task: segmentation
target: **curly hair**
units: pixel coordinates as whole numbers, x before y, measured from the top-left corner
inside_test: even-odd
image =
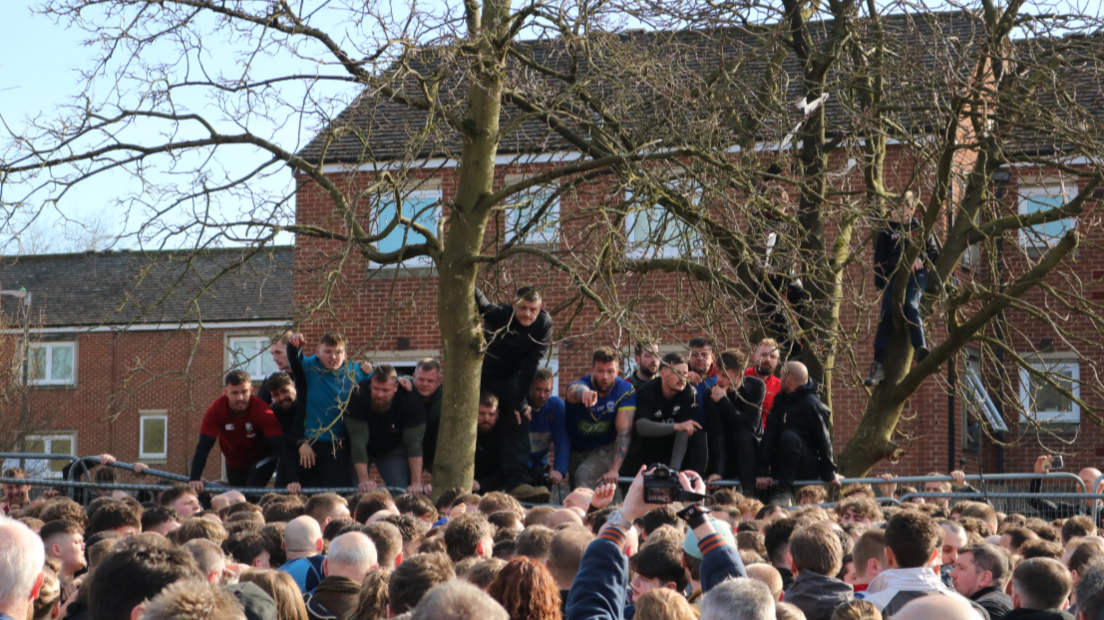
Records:
[[[506,564],[492,582],[487,590],[489,594],[505,608],[511,620],[558,620],[561,616],[560,608],[561,600],[557,583],[547,568],[530,557],[517,557]]]

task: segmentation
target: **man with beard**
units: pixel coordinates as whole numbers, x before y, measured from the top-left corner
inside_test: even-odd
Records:
[[[731,350],[722,353],[719,358],[719,371],[716,385],[712,387],[704,402],[706,416],[715,432],[710,434],[710,459],[713,470],[709,472],[709,480],[724,479],[738,479],[747,494],[755,485],[758,446],[763,432],[760,413],[765,392],[765,383],[757,377],[740,376],[746,364],[746,357],[741,351]],[[713,455],[713,445],[719,446],[717,457]],[[717,441],[711,438],[717,434]]]
[[[530,426],[531,450],[530,465],[534,485],[542,485],[546,469],[550,482],[554,485],[559,485],[567,475],[570,456],[570,440],[567,435],[565,421],[565,402],[553,394],[554,376],[550,370],[543,368],[537,372],[530,391],[529,402],[533,410]],[[549,461],[548,456],[553,445],[555,449],[553,468],[548,470]]]
[[[288,493],[298,493],[300,489],[297,474],[279,422],[266,403],[252,395],[251,375],[242,370],[233,370],[225,376],[224,394],[212,404],[205,414],[201,423],[200,436],[192,463],[189,485],[197,492],[203,492],[202,473],[211,449],[217,441],[226,461],[227,479],[232,486],[260,487],[267,485],[272,469],[256,468],[268,454],[279,454],[278,462],[285,464],[285,473],[289,481],[287,487]]]
[[[389,364],[380,364],[369,379],[360,382],[352,393],[346,418],[353,463],[358,479],[358,486],[361,491],[373,491],[377,485],[369,478],[369,465],[373,462],[388,487],[405,487],[410,494],[422,494],[423,444],[426,426],[426,416],[421,394],[399,389],[397,373]]]
[[[659,370],[660,364],[660,356],[657,345],[653,344],[638,343],[635,345],[634,358],[636,366],[636,370],[628,379],[635,391],[646,383],[654,379]]]
[[[288,445],[288,454],[294,458],[295,448],[293,426],[297,411],[297,402],[299,393],[292,377],[288,372],[280,371],[269,375],[264,382],[263,386],[270,396],[270,407],[280,424],[285,441]],[[288,467],[281,463],[276,472],[276,487],[286,486],[287,482],[286,472]],[[280,454],[269,454],[265,466],[275,467],[276,462],[279,458]],[[293,462],[289,467],[295,469],[297,465]]]
[[[659,378],[643,386],[638,392],[629,450],[620,470],[622,476],[630,477],[636,474],[644,464],[663,463],[676,470],[704,471],[706,455],[705,438],[697,419],[698,402],[696,392],[687,380],[688,368],[686,359],[680,353],[674,352],[663,356]]]
[[[496,424],[499,418],[499,402],[496,396],[490,391],[483,391],[480,395],[478,408],[476,452],[474,462],[474,477],[472,488],[472,492],[487,493],[501,489],[503,477]]]
[[[483,319],[487,346],[482,368],[481,389],[490,391],[497,397],[500,416],[498,433],[501,443],[503,486],[518,500],[541,503],[549,500],[549,490],[528,485],[530,452],[529,419],[531,412],[527,400],[534,376],[552,340],[552,319],[543,308],[543,300],[539,291],[525,286],[517,291],[513,304],[492,304],[478,287],[474,293],[478,310]]]
[[[751,365],[743,375],[747,377],[756,377],[764,382],[766,390],[762,405],[762,426],[766,427],[768,415],[772,409],[774,399],[781,389],[781,380],[774,374],[779,362],[779,347],[777,342],[770,338],[765,338],[759,342],[752,355]]]
[[[819,399],[819,387],[815,380],[811,379],[804,364],[792,361],[785,364],[782,382],[782,389],[773,406],[759,453],[757,488],[766,489],[772,485],[772,475],[777,484],[771,502],[785,507],[793,504],[793,480],[817,478],[840,487],[840,477],[836,470],[830,434],[828,430],[830,411]]]
[[[592,373],[571,384],[566,391],[565,425],[571,449],[568,470],[573,474],[572,487],[594,488],[601,482],[616,483],[629,446],[636,399],[632,385],[619,377],[619,356],[617,351],[607,346],[594,351],[592,357]]]

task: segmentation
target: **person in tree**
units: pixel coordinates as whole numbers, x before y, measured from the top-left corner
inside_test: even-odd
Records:
[[[517,290],[513,304],[493,304],[477,287],[474,294],[479,313],[483,319],[487,345],[482,369],[481,390],[492,392],[498,399],[498,430],[502,463],[503,488],[520,500],[541,503],[549,500],[549,489],[531,486],[529,475],[530,446],[529,423],[531,412],[528,402],[528,395],[539,365],[552,342],[552,318],[544,309],[541,293],[534,288],[523,287]]]
[[[878,325],[874,342],[874,356],[869,375],[864,381],[865,386],[877,386],[885,379],[884,364],[894,329],[893,318],[893,296],[898,269],[907,267],[900,262],[910,244],[918,244],[924,226],[913,214],[918,203],[912,191],[906,193],[891,213],[885,227],[879,232],[875,243],[874,262],[875,285],[883,294]],[[922,250],[908,267],[910,271],[908,275],[902,311],[914,351],[914,360],[919,363],[924,360],[930,352],[927,346],[920,309],[921,296],[927,285],[929,276],[929,268],[938,258],[939,251],[933,234],[929,235]]]

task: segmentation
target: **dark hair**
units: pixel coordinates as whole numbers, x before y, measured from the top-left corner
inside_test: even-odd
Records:
[[[784,552],[789,544],[790,538],[799,525],[797,520],[790,518],[785,518],[774,521],[766,528],[764,544],[768,555],[767,559],[769,563],[782,562],[782,557],[780,554]]]
[[[440,361],[435,358],[428,357],[420,359],[417,363],[416,368],[425,371],[436,371],[440,372],[442,368]]]
[[[426,531],[426,525],[415,517],[408,514],[404,514],[396,515],[392,514],[384,517],[379,521],[390,523],[397,527],[402,537],[404,545],[420,539],[423,537]]]
[[[498,397],[492,392],[488,390],[484,390],[480,392],[479,403],[480,406],[491,407],[497,409],[498,405]]]
[[[129,620],[134,607],[155,596],[170,584],[182,581],[190,581],[201,584],[205,581],[190,554],[182,549],[157,547],[142,543],[138,543],[115,551],[107,555],[92,574],[88,590],[88,600],[90,616],[99,620]]]
[[[323,529],[323,540],[327,541],[331,541],[344,534],[351,532],[361,532],[362,525],[351,519],[343,518],[341,519],[332,519]]]
[[[647,343],[637,342],[634,346],[634,356],[640,356],[644,352],[645,346],[651,354],[657,350],[655,343]]]
[[[537,558],[547,558],[550,553],[551,546],[555,533],[552,529],[539,525],[526,527],[517,537],[517,555],[521,556]]]
[[[885,531],[881,529],[870,529],[862,534],[855,543],[852,555],[855,565],[856,574],[862,576],[866,574],[867,565],[870,559],[877,559],[884,567],[885,561]]]
[[[387,508],[395,502],[389,492],[381,489],[381,490],[372,491],[361,496],[354,510],[354,520],[363,525],[373,515],[377,512],[389,509]]]
[[[252,380],[250,374],[246,371],[242,369],[235,369],[226,374],[224,381],[224,386],[236,386],[250,384]]]
[[[333,346],[346,346],[347,341],[344,335],[337,332],[326,332],[320,337],[319,342],[320,345]]]
[[[885,530],[886,546],[892,551],[899,568],[915,568],[927,565],[933,553],[941,544],[944,534],[943,530],[929,517],[921,512],[908,510],[899,512],[890,519]]]
[[[518,501],[512,496],[502,492],[492,491],[484,495],[478,502],[477,509],[481,514],[490,515],[500,511],[509,511],[520,520],[524,517],[525,511]]]
[[[270,524],[276,522],[289,522],[295,518],[304,514],[304,506],[301,502],[288,499],[286,500],[273,501],[267,504],[264,509],[263,516],[266,523]]]
[[[116,501],[102,505],[91,517],[88,532],[93,533],[108,530],[115,530],[122,527],[131,526],[135,528],[141,528],[141,520],[128,505],[120,501]]]
[[[375,367],[371,378],[373,382],[380,383],[386,383],[391,381],[397,379],[397,373],[394,367],[389,364],[380,364]]]
[[[528,286],[518,288],[515,294],[515,300],[522,300],[530,302],[541,302],[542,298],[541,292],[536,288]]]
[[[689,344],[689,348],[701,348],[706,347],[715,348],[715,343],[712,338],[705,336],[699,336],[690,339]]]
[[[242,531],[229,536],[221,545],[223,552],[228,556],[233,558],[236,562],[249,565],[266,550],[266,542],[264,537],[260,532],[248,531]]]
[[[868,601],[855,599],[842,603],[833,613],[830,620],[882,620],[882,616],[877,607]]]
[[[876,501],[864,496],[859,496],[843,500],[836,506],[836,514],[841,517],[849,511],[871,520],[872,523],[881,521],[883,518],[883,514]]]
[[[734,349],[730,349],[721,353],[718,359],[720,368],[726,371],[738,371],[742,372],[746,367],[747,355],[741,351]]]
[[[39,516],[44,522],[48,523],[53,520],[64,519],[71,521],[79,525],[83,528],[86,528],[88,523],[88,516],[83,507],[76,502],[68,498],[57,498],[46,503],[43,507]]]
[[[970,553],[974,564],[978,571],[989,571],[992,576],[992,583],[1001,587],[1005,584],[1011,570],[1011,561],[1009,556],[1003,548],[987,543],[979,543],[966,546],[959,551],[960,555]]]
[[[1104,557],[1104,544],[1097,540],[1082,540],[1072,551],[1068,560],[1068,567],[1071,572],[1075,570],[1082,573],[1087,565],[1094,563],[1099,558]]]
[[[273,393],[289,385],[293,385],[294,381],[290,374],[281,370],[270,375],[265,381],[265,385],[269,392]]]
[[[594,350],[592,356],[592,365],[598,363],[619,363],[619,355],[617,351],[610,347],[601,347]]]
[[[755,531],[741,531],[736,533],[737,548],[741,550],[749,550],[754,552],[764,558],[769,557],[765,545],[765,538],[762,533]]]
[[[554,380],[554,375],[552,371],[546,368],[539,368],[536,373],[534,377],[533,383],[552,383]]]
[[[507,562],[498,558],[480,559],[470,558],[461,563],[461,564],[470,562],[470,566],[462,578],[466,581],[482,589],[486,590],[505,566]]]
[[[393,570],[388,585],[388,597],[392,615],[397,615],[413,609],[427,592],[436,585],[450,581],[456,577],[449,558],[439,553],[422,553],[406,559]]]
[[[517,554],[517,542],[511,537],[507,537],[506,539],[498,540],[494,543],[492,550],[492,558],[506,560],[513,559]]]
[[[162,506],[170,506],[174,503],[181,497],[185,495],[191,495],[198,498],[198,493],[189,485],[185,483],[173,484],[161,493],[160,502]]]
[[[487,520],[481,516],[465,513],[451,520],[446,527],[444,535],[444,541],[448,555],[454,562],[477,555],[477,547],[480,543],[493,536],[493,529]]]
[[[64,534],[70,534],[72,535],[79,534],[83,535],[84,530],[78,523],[65,519],[58,519],[44,523],[38,533],[43,542],[47,544],[50,538]]]
[[[648,511],[641,519],[642,523],[643,531],[645,535],[654,531],[664,525],[670,525],[676,528],[681,528],[681,520],[673,506],[668,505]]]
[[[180,515],[174,508],[167,506],[157,506],[143,511],[141,519],[141,527],[143,531],[151,529],[170,521],[175,521],[179,523],[182,520]]]
[[[336,493],[320,493],[312,496],[308,499],[304,507],[304,513],[321,522],[320,518],[331,512],[339,505],[348,505],[347,500]]]
[[[649,579],[657,579],[662,583],[672,582],[676,584],[676,589],[680,592],[686,588],[687,582],[686,576],[681,563],[681,546],[671,541],[661,540],[644,545],[637,553],[630,558],[630,566],[638,574]]]
[[[286,550],[282,546],[286,523],[278,521],[272,523],[268,523],[263,526],[260,533],[265,537],[266,548],[270,553],[269,564],[272,569],[278,568],[287,562]]]
[[[182,522],[180,526],[170,533],[172,541],[180,546],[190,540],[201,538],[209,540],[219,545],[228,537],[224,527],[219,523],[199,517],[193,517]]]
[[[1019,555],[1024,559],[1029,559],[1037,557],[1048,557],[1054,559],[1060,559],[1063,554],[1063,547],[1058,543],[1040,538],[1034,540],[1026,541],[1019,549]]]
[[[1038,610],[1060,609],[1072,589],[1072,578],[1070,572],[1060,561],[1047,558],[1034,558],[1020,563],[1013,572],[1014,591],[1018,593],[1024,608]]]
[[[428,517],[435,522],[438,518],[439,514],[432,501],[427,495],[403,494],[393,499],[400,514],[409,514],[419,518]]]
[[[362,527],[361,531],[370,538],[375,546],[379,565],[387,567],[394,565],[396,560],[403,549],[403,536],[396,525],[384,521],[379,521]]]
[[[1025,542],[1029,540],[1038,539],[1038,535],[1034,532],[1024,527],[1009,527],[1004,530],[1001,535],[1009,535],[1012,549],[1014,553],[1018,552],[1019,547]]]
[[[1081,574],[1076,589],[1077,604],[1079,613],[1083,613],[1086,618],[1094,619],[1099,618],[1101,613],[1104,613],[1104,561],[1099,560],[1089,565]]]
[[[1067,519],[1062,525],[1061,530],[1061,539],[1063,543],[1067,543],[1074,538],[1096,535],[1097,529],[1091,517],[1083,515],[1077,515]]]
[[[687,364],[686,359],[680,352],[671,352],[664,355],[661,359],[661,366],[669,366]]]
[[[791,536],[789,549],[794,564],[799,571],[807,571],[826,576],[831,577],[838,573],[842,564],[843,551],[839,538],[832,529],[821,523],[817,523],[795,530]]]

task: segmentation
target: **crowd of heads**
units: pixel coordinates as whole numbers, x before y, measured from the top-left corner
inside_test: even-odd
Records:
[[[594,493],[580,488],[561,506],[524,507],[510,495],[495,492],[480,496],[454,488],[433,501],[423,495],[393,495],[381,490],[346,497],[328,492],[304,497],[269,494],[249,502],[241,493],[202,496],[186,484],[168,487],[152,502],[102,496],[83,506],[65,497],[26,503],[0,522],[0,612],[12,618],[95,620],[308,620],[325,617],[354,620],[396,617],[552,620],[561,617],[587,549],[616,505],[590,506]],[[710,495],[711,522],[737,549],[749,577],[724,582],[701,595],[703,557],[694,534],[677,515],[679,504],[656,508],[637,520],[623,548],[631,573],[626,601],[640,619],[807,618],[811,610],[782,602],[793,578],[806,573],[848,584],[861,593],[885,571],[920,568],[945,573],[956,592],[969,599],[989,590],[1006,592],[1020,609],[1061,610],[1074,602],[1088,620],[1104,610],[1104,545],[1091,518],[1078,516],[1049,522],[1019,514],[1003,514],[980,502],[878,505],[869,486],[845,487],[843,499],[833,509],[811,504],[787,511],[725,488]],[[906,605],[895,617],[963,617],[952,601]],[[881,618],[878,607],[849,596],[830,616],[839,620]],[[825,489],[806,488],[798,498],[824,499]],[[314,583],[296,567],[313,566],[318,571]]]

